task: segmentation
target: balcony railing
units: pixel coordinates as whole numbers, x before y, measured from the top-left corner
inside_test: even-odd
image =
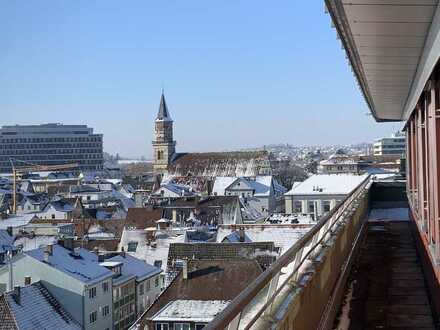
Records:
[[[372,180],[368,176],[353,192],[344,199],[330,212],[267,269],[239,295],[208,325],[206,329],[226,329],[230,330],[245,329],[251,329],[291,328],[294,323],[301,329],[310,328],[317,328],[318,324],[323,323],[322,315],[326,315],[325,311],[341,271],[349,256],[355,241],[360,235],[360,230],[368,205],[368,193]],[[312,291],[316,285],[321,289],[319,294],[308,293],[308,297],[304,296],[308,288]],[[301,321],[299,315],[308,313],[308,318]]]

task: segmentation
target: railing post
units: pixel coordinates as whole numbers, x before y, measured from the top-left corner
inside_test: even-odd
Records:
[[[266,303],[271,299],[276,290],[277,289],[280,275],[280,272],[277,272],[277,273],[272,279],[270,282],[268,290],[266,297]],[[263,315],[266,317],[270,317],[272,313],[273,301],[272,302],[268,307],[264,313]]]

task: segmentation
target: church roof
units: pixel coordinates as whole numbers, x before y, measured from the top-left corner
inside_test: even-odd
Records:
[[[175,154],[169,167],[169,171],[170,175],[181,176],[186,176],[190,175],[195,176],[209,177],[226,176],[253,176],[270,174],[271,168],[268,151],[241,151],[239,152],[219,152],[197,153],[185,153]]]
[[[161,97],[159,109],[158,114],[156,120],[170,121],[172,120],[169,113],[166,103],[164,94],[162,91]]]

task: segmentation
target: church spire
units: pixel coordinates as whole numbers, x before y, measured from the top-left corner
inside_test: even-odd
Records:
[[[158,114],[156,120],[172,121],[170,120],[172,120],[168,111],[168,109],[166,103],[163,88],[162,91],[159,109]]]

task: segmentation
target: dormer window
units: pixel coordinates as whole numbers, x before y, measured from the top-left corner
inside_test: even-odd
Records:
[[[113,272],[116,276],[120,276],[121,274],[122,267],[122,263],[120,262],[109,261],[105,261],[101,263],[100,262],[100,266],[106,267],[108,269]]]

